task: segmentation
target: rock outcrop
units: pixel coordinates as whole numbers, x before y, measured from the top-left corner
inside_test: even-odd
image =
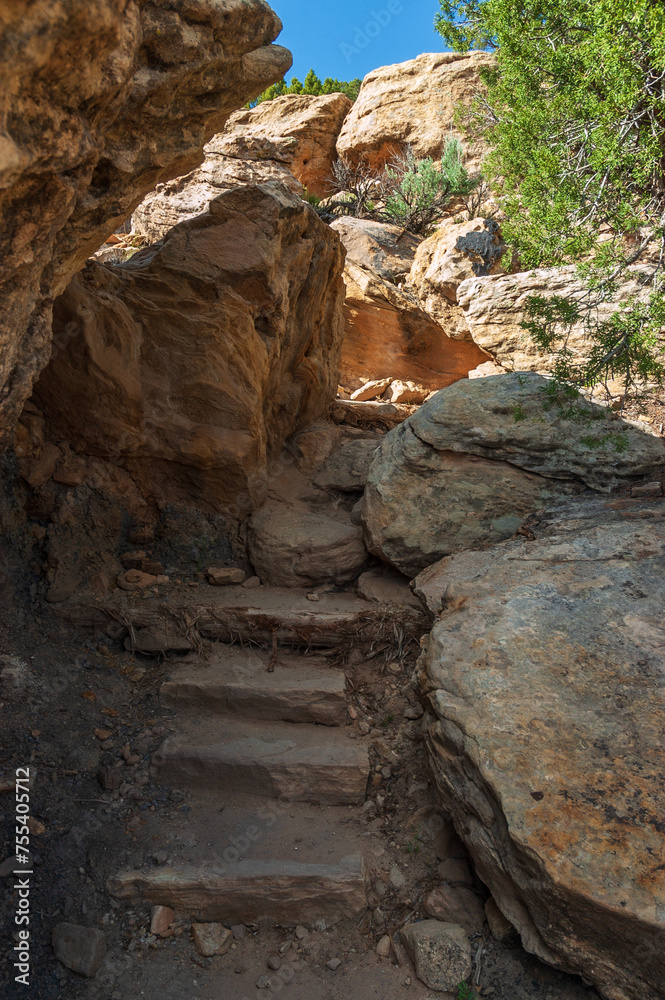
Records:
[[[497,223],[487,219],[475,219],[462,223],[447,222],[419,246],[408,279],[409,286],[413,289],[423,310],[442,326],[448,335],[455,339],[473,340],[462,309],[458,306],[457,291],[462,282],[481,276],[505,273],[501,263],[503,248]]]
[[[420,684],[430,710],[427,739],[432,766],[443,802],[472,856],[478,873],[509,921],[519,930],[525,947],[548,963],[590,980],[608,1000],[639,1000],[662,997],[665,972],[665,829],[663,821],[665,631],[663,627],[665,523],[663,504],[598,498],[586,503],[572,502],[529,524],[531,539],[521,538],[489,549],[452,555],[419,576],[415,589],[440,616],[420,661]]]
[[[549,504],[557,498],[589,488],[602,491],[665,466],[665,443],[643,426],[620,419],[614,412],[582,399],[559,401],[545,392],[552,383],[537,374],[509,374],[461,382],[431,397],[419,410],[387,435],[371,466],[362,511],[367,548],[411,577],[442,556],[467,549],[480,548],[508,538],[516,532],[526,515]]]
[[[231,116],[223,131],[206,144],[204,163],[191,173],[168,182],[146,197],[132,216],[134,230],[152,240],[160,239],[173,225],[204,212],[207,204],[222,191],[244,184],[255,184],[278,179],[302,197],[306,191],[320,197],[329,194],[336,139],[352,102],[343,94],[325,96],[289,95],[262,103],[253,109],[244,109]]]
[[[494,64],[493,56],[484,52],[475,51],[468,53],[439,53],[422,55],[414,60],[377,69],[365,77],[358,97],[342,128],[337,145],[339,155],[353,162],[363,160],[375,168],[381,168],[410,144],[417,158],[440,157],[447,137],[451,135],[464,139],[454,128],[455,107],[459,103],[470,102],[480,85],[478,69]],[[477,168],[486,149],[480,141],[466,147],[465,165],[472,171]]]
[[[0,284],[3,306],[0,322],[0,445],[9,444],[16,419],[50,353],[52,303],[76,271],[158,183],[190,170],[201,161],[203,145],[239,106],[281,77],[292,62],[288,50],[270,45],[281,29],[281,22],[263,0],[231,0],[223,4],[194,0],[173,0],[167,6],[145,0],[92,0],[69,3],[38,0],[30,4],[4,3],[0,18],[4,54],[0,74],[0,215],[6,222],[0,235]]]
[[[59,348],[35,388],[35,399],[45,416],[51,438],[69,440],[77,451],[107,457],[128,469],[144,494],[243,517],[266,499],[268,457],[279,452],[285,439],[326,412],[336,392],[338,359],[343,335],[343,252],[338,239],[307,204],[277,183],[232,190],[212,201],[206,213],[175,228],[160,243],[139,252],[123,266],[88,264],[55,305],[55,341]]]
[[[345,312],[345,334],[341,360],[340,379],[345,388],[356,389],[370,379],[396,379],[416,382],[430,390],[439,389],[467,376],[467,372],[488,359],[476,346],[449,337],[442,327],[422,310],[416,298],[405,289],[403,283],[416,254],[417,240],[391,225],[354,219],[338,219],[331,226],[338,232],[347,251],[344,279],[346,287]]]
[[[462,307],[472,340],[506,369],[520,371],[550,371],[555,361],[555,356],[542,351],[521,324],[525,316],[526,300],[532,296],[548,297],[557,296],[580,301],[585,287],[578,276],[576,265],[560,268],[542,268],[516,274],[469,278],[461,283],[457,290],[457,302]],[[632,298],[648,299],[649,291],[638,279],[644,268],[633,266],[627,275],[619,280],[616,297],[593,308],[593,316],[600,321],[609,319],[622,301]],[[567,340],[567,347],[578,358],[588,353],[590,343],[581,322],[574,325]]]

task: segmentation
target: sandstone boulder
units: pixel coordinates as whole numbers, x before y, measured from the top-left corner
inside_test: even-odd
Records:
[[[343,332],[342,250],[337,238],[309,206],[278,183],[232,190],[212,201],[206,213],[173,229],[161,243],[140,252],[123,266],[89,264],[57,302],[54,327],[60,347],[40,379],[35,393],[53,433],[72,442],[79,451],[110,457],[129,470],[144,492],[243,517],[265,500],[267,486],[267,461],[291,434],[314,421],[327,410],[337,390],[337,367]]]
[[[665,521],[662,505],[623,498],[595,498],[585,503],[571,502],[529,523],[532,537],[446,558],[421,575],[416,586],[432,608],[443,609],[420,661],[420,690],[429,702],[428,750],[444,808],[449,811],[473,858],[478,875],[490,889],[503,914],[519,931],[526,949],[557,968],[582,975],[609,1000],[636,1000],[662,996],[665,970],[665,884],[662,867],[665,850],[663,771],[665,632],[663,628]]]
[[[209,202],[221,192],[240,185],[263,183],[274,180],[284,183],[297,195],[304,196],[306,190],[320,197],[329,193],[336,139],[351,103],[342,93],[324,96],[288,95],[262,103],[253,109],[244,109],[232,115],[223,130],[206,145],[204,163],[191,173],[168,182],[147,196],[132,216],[133,230],[153,240],[160,239],[173,225],[204,212]]]
[[[416,252],[413,242],[404,240],[398,227],[377,223],[357,225],[357,220],[343,219],[332,223],[347,251],[344,279],[346,288],[345,310],[345,332],[341,361],[340,378],[344,386],[355,390],[371,379],[395,379],[414,382],[430,390],[439,389],[462,378],[488,358],[475,345],[451,339],[443,328],[422,310],[415,296],[402,286],[398,279],[406,274]],[[465,326],[463,314],[458,310]]]
[[[580,399],[574,408],[551,401],[544,391],[550,383],[536,374],[513,374],[461,382],[433,396],[404,423],[387,434],[371,465],[362,511],[367,549],[411,577],[443,555],[500,542],[516,532],[527,514],[586,487],[602,490],[665,465],[665,444],[643,426],[621,420],[611,411]]]
[[[268,503],[252,515],[249,522],[248,547],[250,558],[261,580],[274,586],[291,587],[310,587],[330,582],[337,584],[347,583],[358,576],[367,559],[367,553],[363,542],[362,529],[344,518],[334,519],[321,513],[311,511],[304,507]]]
[[[0,215],[6,222],[0,234],[0,284],[3,300],[0,322],[0,443],[9,444],[15,421],[51,351],[51,305],[86,259],[126,219],[145,194],[162,181],[190,170],[201,161],[203,146],[237,108],[282,76],[292,62],[288,50],[270,45],[281,29],[281,22],[263,0],[232,0],[223,4],[174,0],[166,6],[153,2],[106,0],[70,3],[37,0],[30,4],[3,4],[0,25],[4,53],[0,75],[5,114],[0,144]]]
[[[469,103],[480,85],[478,73],[480,67],[493,65],[495,59],[488,53],[476,51],[467,53],[438,53],[421,55],[414,60],[377,69],[365,77],[358,97],[342,128],[337,145],[338,154],[354,162],[362,158],[372,167],[381,168],[409,144],[417,157],[440,157],[448,134],[464,139],[454,128],[454,114],[457,103]],[[476,169],[486,149],[481,142],[475,142],[466,149],[466,166],[472,170]]]
[[[497,223],[484,219],[474,219],[468,222],[444,224],[437,232],[420,244],[412,266],[408,281],[424,311],[439,323],[450,337],[472,340],[468,325],[464,322],[462,309],[454,310],[450,306],[457,306],[457,291],[461,283],[475,277],[505,273],[501,264],[503,246],[499,236]],[[457,322],[450,323],[454,315]]]
[[[381,442],[379,436],[367,439],[358,439],[347,442],[330,456],[314,480],[315,485],[322,489],[331,489],[346,492],[362,492],[365,487],[370,466],[377,448]]]
[[[457,288],[457,301],[462,308],[473,341],[499,364],[510,371],[551,371],[556,357],[542,351],[521,325],[525,317],[526,301],[531,296],[550,297],[554,295],[578,301],[584,290],[584,283],[578,278],[576,265],[559,268],[543,268],[515,274],[468,278]],[[649,291],[638,279],[644,268],[633,266],[626,277],[621,279],[614,299],[599,305],[595,313],[599,320],[607,320],[616,310],[616,304],[632,297],[649,299]],[[589,341],[582,323],[573,326],[566,346],[579,358],[589,352]]]

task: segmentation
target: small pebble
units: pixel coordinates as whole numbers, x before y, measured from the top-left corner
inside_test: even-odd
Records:
[[[340,958],[336,957],[327,962],[326,964],[329,969],[334,972],[341,966],[342,962]]]
[[[296,937],[300,940],[302,940],[308,936],[309,936],[309,931],[302,925],[298,925],[295,931]]]
[[[279,957],[275,955],[271,955],[268,959],[267,965],[270,970],[274,971],[278,971],[281,966],[281,961]]]

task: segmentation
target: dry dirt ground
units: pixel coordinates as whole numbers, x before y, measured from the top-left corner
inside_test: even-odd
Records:
[[[36,601],[25,581],[20,588],[5,587],[0,606],[2,748],[0,758],[1,862],[13,856],[13,772],[18,766],[32,769],[31,814],[45,829],[33,837],[31,893],[31,978],[29,988],[13,981],[12,956],[16,895],[13,878],[3,869],[0,888],[3,919],[0,943],[0,996],[36,1000],[135,1000],[268,1000],[279,995],[292,1000],[432,999],[437,996],[420,983],[398,942],[391,959],[378,959],[374,947],[385,932],[396,935],[402,922],[422,915],[421,898],[437,881],[438,859],[431,818],[436,812],[418,725],[403,718],[415,655],[390,668],[381,660],[362,661],[346,669],[358,721],[366,721],[373,774],[368,791],[380,807],[309,807],[295,846],[305,861],[309,843],[320,846],[333,825],[350,847],[362,847],[368,871],[370,907],[364,921],[347,926],[314,928],[301,940],[292,928],[249,927],[226,955],[206,960],[196,952],[185,923],[165,942],[149,936],[150,908],[112,900],[106,889],[107,878],[125,867],[150,867],[179,858],[196,860],[197,853],[226,841],[233,831],[224,827],[225,796],[216,815],[202,807],[197,795],[154,784],[149,771],[150,755],[177,726],[177,713],[161,704],[158,690],[174,661],[135,655],[104,635],[79,631],[64,623],[50,607]],[[480,994],[498,1000],[597,1000],[597,994],[578,980],[550,970],[517,947],[507,948],[479,935],[475,940]],[[63,920],[100,928],[107,934],[108,953],[95,978],[87,981],[58,964],[49,945],[53,926]],[[103,791],[98,777],[101,766],[117,761],[126,746],[140,759],[136,766],[125,766],[120,790]],[[272,988],[256,989],[270,956],[280,955],[281,969],[271,972]],[[325,965],[332,958],[342,959],[336,972]],[[108,730],[113,735],[102,741],[94,731]],[[390,874],[397,869],[402,876],[394,887]],[[286,822],[282,836],[294,836]]]

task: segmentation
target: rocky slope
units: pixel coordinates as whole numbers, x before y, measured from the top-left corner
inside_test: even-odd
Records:
[[[262,0],[230,0],[222,5],[199,0],[175,0],[167,6],[148,0],[78,0],[74,3],[40,1],[30,4],[4,3],[0,18],[0,34],[6,39],[0,75],[0,214],[6,222],[0,235],[0,289],[4,301],[0,326],[0,441],[9,444],[17,416],[50,352],[52,302],[85,260],[158,183],[192,169],[201,161],[203,145],[241,104],[281,77],[292,62],[289,51],[271,44],[281,29],[281,22]]]

